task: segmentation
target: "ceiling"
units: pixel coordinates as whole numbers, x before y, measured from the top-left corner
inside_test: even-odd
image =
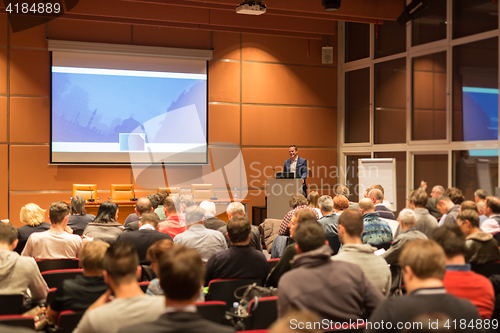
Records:
[[[321,5],[321,0],[266,0],[267,12],[263,15],[257,16],[236,14],[235,8],[243,0],[79,0],[64,0],[67,7],[75,6],[63,16],[68,19],[120,23],[134,25],[142,25],[194,29],[209,31],[218,31],[261,34],[302,38],[320,39],[324,36],[336,34],[337,21],[376,23],[382,24],[384,20],[396,20],[403,10],[404,6],[404,0],[343,0],[340,9],[336,12],[326,12]]]

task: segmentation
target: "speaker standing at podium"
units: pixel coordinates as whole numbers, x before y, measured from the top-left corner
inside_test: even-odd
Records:
[[[298,148],[294,145],[289,145],[289,151],[290,159],[286,160],[284,164],[284,172],[295,172],[295,178],[301,178],[303,182],[302,190],[305,197],[307,197],[307,189],[306,180],[308,172],[307,160],[298,156]]]

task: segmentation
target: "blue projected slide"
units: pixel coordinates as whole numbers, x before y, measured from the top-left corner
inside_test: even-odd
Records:
[[[128,154],[134,152],[175,154],[184,153],[205,153],[207,141],[207,75],[203,73],[183,73],[131,70],[85,68],[52,66],[52,156],[61,161],[109,163],[128,162]],[[193,161],[188,158],[186,162],[205,163],[205,157]],[[147,157],[139,158],[138,162],[156,162]],[[121,153],[120,157],[113,157],[113,153]],[[96,153],[97,158],[92,157],[91,153]],[[127,153],[126,159],[122,153]],[[76,157],[79,152],[81,158]],[[106,159],[105,154],[111,156]]]
[[[463,87],[463,130],[464,132],[463,141],[486,140],[498,140],[498,89],[493,89],[469,87]]]

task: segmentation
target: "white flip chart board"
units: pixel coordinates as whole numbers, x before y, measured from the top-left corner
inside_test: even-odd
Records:
[[[394,211],[397,206],[396,183],[396,158],[372,158],[368,159],[358,159],[358,169],[359,189],[360,197],[362,197],[368,187],[378,184],[384,188],[384,196],[391,204]]]

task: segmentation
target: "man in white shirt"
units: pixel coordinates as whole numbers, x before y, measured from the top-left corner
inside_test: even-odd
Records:
[[[71,234],[66,231],[67,224],[70,210],[68,204],[61,201],[52,202],[49,209],[49,217],[51,224],[50,229],[44,232],[34,233],[30,235],[21,255],[34,257],[36,259],[54,259],[77,258],[82,246],[82,241],[80,236]]]
[[[493,235],[497,234],[500,230],[500,199],[489,195],[486,199],[486,203],[485,214],[487,218],[481,225],[481,229],[485,232],[489,233]]]
[[[205,263],[216,251],[227,249],[227,244],[225,239],[221,232],[206,228],[203,223],[205,213],[204,209],[197,206],[191,206],[186,209],[186,223],[190,229],[174,237],[174,243],[183,245],[187,247],[196,249],[200,254]]]

